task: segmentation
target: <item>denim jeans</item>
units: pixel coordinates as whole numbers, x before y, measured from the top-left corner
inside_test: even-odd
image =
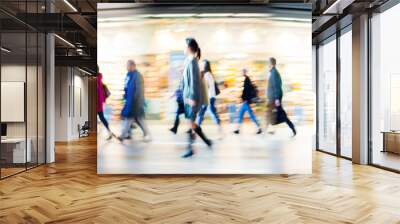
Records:
[[[101,122],[103,123],[107,130],[111,130],[109,128],[109,124],[104,115],[103,111],[97,113]]]
[[[243,102],[239,110],[238,124],[239,123],[240,125],[243,121],[244,115],[247,111],[248,112],[251,120],[259,127],[260,127],[260,125],[255,115],[248,102]]]
[[[220,119],[217,112],[215,104],[215,97],[211,97],[213,98],[210,98],[210,105],[209,110],[215,123],[219,125],[220,123]],[[198,116],[197,120],[197,124],[200,126],[204,119],[204,116],[208,108],[208,106],[207,105],[203,105],[200,110]]]

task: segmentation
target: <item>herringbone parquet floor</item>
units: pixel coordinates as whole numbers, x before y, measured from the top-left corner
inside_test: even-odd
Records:
[[[375,224],[400,223],[400,175],[367,166],[352,165],[349,161],[316,152],[313,155],[313,175],[233,176],[97,176],[96,171],[96,140],[92,137],[74,143],[57,145],[57,163],[40,167],[22,174],[0,181],[0,223],[158,223],[211,223],[215,224],[226,223],[368,223]]]

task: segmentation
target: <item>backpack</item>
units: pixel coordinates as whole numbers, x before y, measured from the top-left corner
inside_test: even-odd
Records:
[[[111,93],[108,88],[104,83],[103,85],[103,89],[105,98],[107,99],[111,94]]]
[[[256,85],[252,82],[251,84],[251,88],[252,87],[250,92],[250,96],[252,99],[258,97],[258,90]]]
[[[253,103],[257,103],[259,100],[258,93],[258,89],[256,85],[252,82],[251,83],[251,89],[250,94],[251,102]]]

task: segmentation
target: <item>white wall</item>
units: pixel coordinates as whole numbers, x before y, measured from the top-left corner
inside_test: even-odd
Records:
[[[74,138],[78,137],[79,133],[77,128],[78,124],[83,125],[87,120],[88,122],[88,79],[87,77],[83,77],[81,73],[77,74],[75,69],[74,81],[73,84],[74,88],[71,88],[75,91],[72,94],[71,98],[74,102],[71,103],[71,105],[75,105],[71,109],[72,113],[71,126],[72,127],[71,134]]]
[[[7,65],[2,65],[1,70],[1,81],[6,82],[8,81],[12,82],[16,81],[18,82],[22,82],[26,83],[25,77],[26,75],[26,69],[25,64],[23,65],[13,64],[9,64]],[[8,137],[25,137],[25,122],[7,122],[7,133]],[[36,97],[36,89],[34,93],[27,93],[28,98]],[[27,67],[28,71],[29,75],[35,68],[31,66]],[[33,120],[29,113],[28,115],[28,121]],[[32,101],[32,99],[27,99],[28,103]],[[0,108],[3,110],[7,110],[7,108]]]
[[[55,141],[64,141],[68,140],[68,125],[67,123],[69,115],[68,109],[69,105],[68,100],[69,100],[68,91],[70,81],[69,80],[69,75],[67,67],[56,67],[55,72]]]
[[[84,74],[75,68],[69,67],[56,67],[55,100],[55,127],[56,131],[55,136],[55,141],[68,141],[76,139],[79,137],[78,129],[78,125],[83,125],[88,119],[88,78],[82,75]]]

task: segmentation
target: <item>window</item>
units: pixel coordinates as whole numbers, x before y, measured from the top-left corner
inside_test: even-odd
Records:
[[[332,153],[336,153],[336,129],[336,93],[337,95],[336,86],[336,47],[336,40],[334,35],[327,43],[319,45],[318,52],[318,115],[318,149],[324,151]]]
[[[371,107],[370,115],[371,125],[371,135],[372,145],[371,158],[373,164],[393,169],[400,170],[400,106],[398,98],[400,94],[400,70],[398,56],[400,49],[400,32],[396,28],[400,19],[400,4],[399,4],[379,14],[374,15],[371,20],[372,47],[371,52],[372,61],[371,86],[371,97],[370,101]]]
[[[351,27],[349,27],[348,30],[342,31],[344,32],[340,37],[340,154],[345,157],[352,158],[352,93],[352,36]]]
[[[0,20],[6,20],[7,22],[0,22],[0,45],[1,49],[0,66],[0,89],[1,95],[0,99],[1,123],[0,166],[0,178],[4,178],[11,175],[18,173],[45,163],[45,54],[45,35],[21,22],[14,19],[3,13],[0,13]],[[33,13],[40,12],[41,9],[39,1],[33,2],[19,2],[17,5],[23,14],[25,12]],[[1,2],[0,6],[11,4],[10,6],[15,6],[14,2]]]

